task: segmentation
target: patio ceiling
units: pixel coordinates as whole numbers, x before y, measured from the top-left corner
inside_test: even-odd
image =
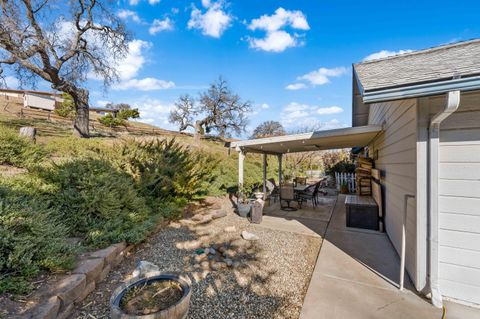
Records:
[[[314,132],[272,137],[226,143],[226,147],[234,148],[238,151],[269,154],[279,154],[334,149],[357,147],[365,146],[382,130],[382,126],[368,125],[370,126],[362,126],[329,130],[319,131]]]

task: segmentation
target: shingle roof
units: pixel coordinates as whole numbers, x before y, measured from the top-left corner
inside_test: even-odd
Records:
[[[476,39],[469,41],[456,43],[390,57],[354,64],[355,71],[364,91],[374,90],[408,85],[429,82],[451,79],[455,77],[465,77],[475,75],[480,75],[480,39]]]

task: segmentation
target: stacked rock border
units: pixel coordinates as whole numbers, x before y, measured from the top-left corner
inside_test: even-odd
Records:
[[[76,305],[85,299],[89,294],[95,290],[97,284],[103,281],[107,276],[110,270],[122,262],[125,256],[134,246],[131,245],[127,247],[125,243],[118,243],[97,251],[88,254],[78,263],[76,268],[72,272],[72,273],[58,283],[52,295],[44,302],[40,304],[26,314],[21,318],[50,319],[62,319],[69,318],[74,311]]]

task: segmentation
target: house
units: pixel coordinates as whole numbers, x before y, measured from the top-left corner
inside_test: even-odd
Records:
[[[0,97],[3,97],[3,99],[9,101],[13,101],[23,103],[24,107],[39,109],[50,111],[54,110],[57,104],[62,103],[63,99],[60,95],[55,93],[38,91],[24,90],[0,89]]]
[[[432,303],[437,307],[441,306],[444,298],[471,305],[480,306],[480,39],[447,45],[353,65],[352,112],[353,127],[309,133],[231,142],[226,145],[239,152],[239,184],[243,184],[243,160],[248,153],[263,153],[265,167],[267,154],[277,156],[279,164],[279,182],[282,178],[282,155],[287,153],[350,147],[363,147],[367,156],[374,159],[376,168],[381,171],[381,180],[384,197],[384,220],[385,230],[396,251],[401,255],[403,228],[406,233],[405,263],[407,271],[416,289],[421,293],[431,295]],[[406,211],[406,223],[404,224],[404,211]]]
[[[409,202],[406,230],[406,268],[418,292],[431,290],[433,303],[439,305],[442,296],[467,303],[480,304],[480,44],[480,40],[473,40],[353,65],[353,126],[372,125],[383,125],[383,131],[367,144],[369,155],[375,159],[376,167],[383,172],[383,188],[385,196],[385,227],[393,246],[400,252],[404,195],[411,194],[417,199]]]

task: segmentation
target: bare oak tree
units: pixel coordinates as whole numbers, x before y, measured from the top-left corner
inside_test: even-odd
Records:
[[[286,135],[286,132],[284,128],[280,122],[276,121],[265,121],[257,126],[254,130],[251,137],[252,139],[268,137]]]
[[[169,121],[179,125],[179,130],[184,131],[190,127],[194,129],[194,139],[197,143],[200,137],[205,133],[215,132],[222,137],[229,136],[233,132],[237,134],[243,133],[248,122],[247,114],[251,112],[251,103],[247,101],[242,101],[240,97],[229,89],[226,81],[221,76],[218,80],[211,84],[208,90],[200,94],[198,101],[188,95],[182,95],[175,104],[176,108],[172,110],[169,117]]]
[[[50,0],[0,0],[0,76],[4,77],[4,67],[8,68],[19,78],[21,85],[30,84],[34,86],[39,78],[51,83],[52,89],[67,93],[71,96],[75,104],[76,116],[73,124],[75,133],[83,137],[89,137],[89,92],[83,86],[89,75],[103,80],[106,87],[117,79],[116,62],[127,54],[128,35],[123,24],[113,13],[115,2],[108,0],[70,0],[66,1]]]

